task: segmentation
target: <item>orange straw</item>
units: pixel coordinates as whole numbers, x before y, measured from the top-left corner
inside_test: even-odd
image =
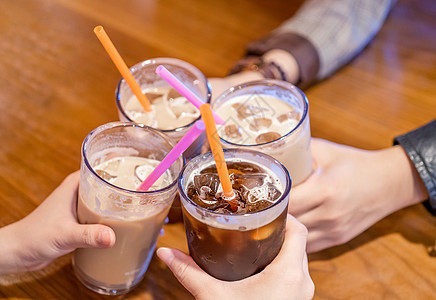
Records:
[[[234,193],[230,179],[227,167],[225,160],[223,151],[217,131],[213,114],[211,109],[210,104],[204,104],[200,106],[201,116],[205,124],[205,128],[207,136],[214,159],[223,190],[224,196],[230,200],[234,198]],[[226,201],[232,206],[232,210],[238,204],[234,201]]]
[[[102,26],[99,25],[94,28],[94,32],[100,41],[115,65],[135,95],[145,111],[151,111],[151,107],[149,101],[143,93],[140,87],[128,68],[124,61],[110,39]]]

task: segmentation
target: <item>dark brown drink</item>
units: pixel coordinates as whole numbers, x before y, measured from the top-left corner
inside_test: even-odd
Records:
[[[236,196],[237,206],[230,205],[222,195],[220,183],[213,160],[212,155],[208,153],[195,158],[183,169],[179,184],[187,239],[190,254],[200,267],[213,276],[219,279],[232,281],[239,280],[259,272],[273,260],[280,250],[284,237],[290,181],[289,175],[285,168],[277,161],[266,155],[258,152],[235,150],[226,150],[225,155],[233,188]]]

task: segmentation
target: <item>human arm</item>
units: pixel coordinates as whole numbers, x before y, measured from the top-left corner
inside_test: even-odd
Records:
[[[368,151],[342,145],[319,139],[312,139],[312,152],[315,165],[314,173],[304,182],[292,189],[289,211],[297,217],[308,229],[308,252],[314,252],[347,242],[386,216],[400,209],[424,201],[430,197],[430,202],[435,203],[435,195],[436,131],[436,120],[426,127],[418,129],[428,133],[424,137],[426,148],[418,151],[427,153],[427,159],[417,163],[426,165],[425,169],[430,173],[428,177],[433,179],[424,182],[406,150],[399,145],[376,151]]]
[[[347,63],[361,51],[374,37],[380,29],[396,0],[309,0],[304,3],[294,16],[283,23],[268,35],[252,42],[247,45],[245,56],[236,62],[229,73],[233,75],[225,78],[212,78],[211,82],[214,98],[224,90],[223,85],[228,87],[251,80],[256,72],[258,78],[269,78],[289,81],[303,89],[315,81],[323,79],[328,76]]]
[[[305,251],[307,232],[306,228],[293,217],[288,214],[286,229],[286,233],[284,243],[277,257],[264,270],[257,274],[242,280],[230,282],[222,281],[214,278],[206,273],[195,263],[191,257],[176,249],[162,248],[158,249],[157,254],[169,267],[177,278],[185,287],[189,291],[193,294],[196,299],[248,299],[252,300],[259,299],[312,299],[314,292],[314,286],[308,271],[308,263],[307,256]]]
[[[112,229],[103,225],[82,225],[77,222],[76,213],[77,194],[79,178],[79,172],[75,172],[67,177],[35,210],[24,218],[7,226],[0,228],[0,274],[37,270],[49,264],[53,260],[78,248],[86,247],[105,248],[113,246],[115,242],[115,235]]]

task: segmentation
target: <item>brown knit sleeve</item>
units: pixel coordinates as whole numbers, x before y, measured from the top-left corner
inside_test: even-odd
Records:
[[[230,73],[235,73],[245,69],[254,69],[263,67],[261,57],[264,54],[270,50],[279,49],[289,52],[296,60],[298,64],[300,77],[296,85],[303,87],[310,85],[316,78],[320,67],[320,61],[319,56],[314,46],[306,38],[294,33],[281,33],[277,34],[272,34],[251,43],[247,46],[245,57],[238,61],[232,69]],[[279,75],[280,75],[280,72],[271,72]],[[277,79],[284,79],[282,78],[274,78]]]

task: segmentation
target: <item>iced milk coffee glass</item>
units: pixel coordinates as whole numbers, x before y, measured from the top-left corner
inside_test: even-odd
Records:
[[[235,149],[225,149],[224,154],[230,173],[238,174],[244,168],[235,169],[237,163],[249,163],[263,170],[265,174],[271,175],[273,185],[280,187],[280,194],[273,199],[271,190],[267,194],[273,204],[265,208],[260,207],[244,213],[230,213],[220,208],[216,209],[211,207],[206,208],[192,200],[192,187],[196,180],[195,177],[215,163],[211,152],[199,155],[186,164],[180,175],[178,185],[181,200],[187,240],[190,254],[199,266],[209,274],[221,280],[233,281],[243,279],[260,271],[273,260],[280,250],[284,239],[288,203],[291,186],[291,180],[288,172],[284,166],[275,159],[261,152]],[[202,182],[208,188],[216,189],[216,179],[211,178],[210,183],[206,177],[202,177],[198,182]],[[249,193],[260,194],[258,187],[250,186]],[[251,184],[247,181],[241,184],[251,185],[258,179],[251,179]],[[236,178],[244,180],[244,175],[236,175]],[[201,176],[209,176],[206,173]],[[203,188],[199,188],[200,193]]]
[[[130,88],[123,78],[120,80],[115,93],[118,112],[121,121],[132,121],[152,127],[169,136],[176,143],[186,134],[196,121],[200,119],[200,114],[199,110],[183,97],[182,97],[163,79],[155,72],[158,65],[163,65],[185,85],[207,103],[211,102],[211,93],[210,86],[207,79],[201,71],[192,65],[184,61],[174,58],[167,58],[166,57],[149,59],[136,64],[130,70],[141,88],[150,101],[155,113],[155,118],[152,117],[148,118],[139,104]],[[185,160],[189,160],[193,157],[201,153],[205,138],[205,133],[202,133],[183,154]],[[182,217],[181,212],[180,201],[177,196],[168,215],[170,223],[181,221]],[[157,97],[158,94],[163,94],[163,97]],[[163,99],[164,105],[160,104]]]
[[[293,184],[297,185],[307,178],[312,173],[312,156],[310,146],[310,137],[309,107],[307,98],[301,90],[287,82],[267,79],[247,83],[232,87],[222,94],[212,102],[212,108],[226,121],[226,125],[218,126],[218,130],[223,148],[231,148],[248,149],[263,152],[275,158],[285,165],[291,175]]]
[[[158,236],[177,191],[177,179],[184,161],[180,156],[176,161],[155,185],[146,192],[140,192],[135,189],[174,146],[168,137],[154,129],[133,123],[113,122],[101,126],[91,132],[83,141],[77,214],[79,222],[83,224],[103,224],[112,228],[116,236],[115,246],[109,249],[97,249],[85,248],[76,250],[73,259],[74,271],[81,282],[90,289],[101,294],[116,295],[126,293],[141,281],[147,269],[153,254]]]
[[[145,117],[145,116],[135,97],[132,102],[133,93],[124,79],[121,79],[117,86],[115,94],[120,121],[131,121],[144,124],[154,128],[168,135],[177,143],[187,132],[200,117],[199,110],[195,108],[192,104],[179,94],[163,79],[155,72],[158,65],[163,65],[185,85],[207,103],[210,103],[211,97],[211,90],[207,79],[202,72],[192,65],[184,61],[174,58],[154,58],[139,63],[130,68],[130,70],[141,88],[151,103],[152,107],[157,110],[153,117]],[[201,150],[205,136],[203,133],[185,152],[184,156],[187,160],[201,153]],[[163,92],[163,97],[157,96]],[[165,105],[160,105],[162,99]]]

